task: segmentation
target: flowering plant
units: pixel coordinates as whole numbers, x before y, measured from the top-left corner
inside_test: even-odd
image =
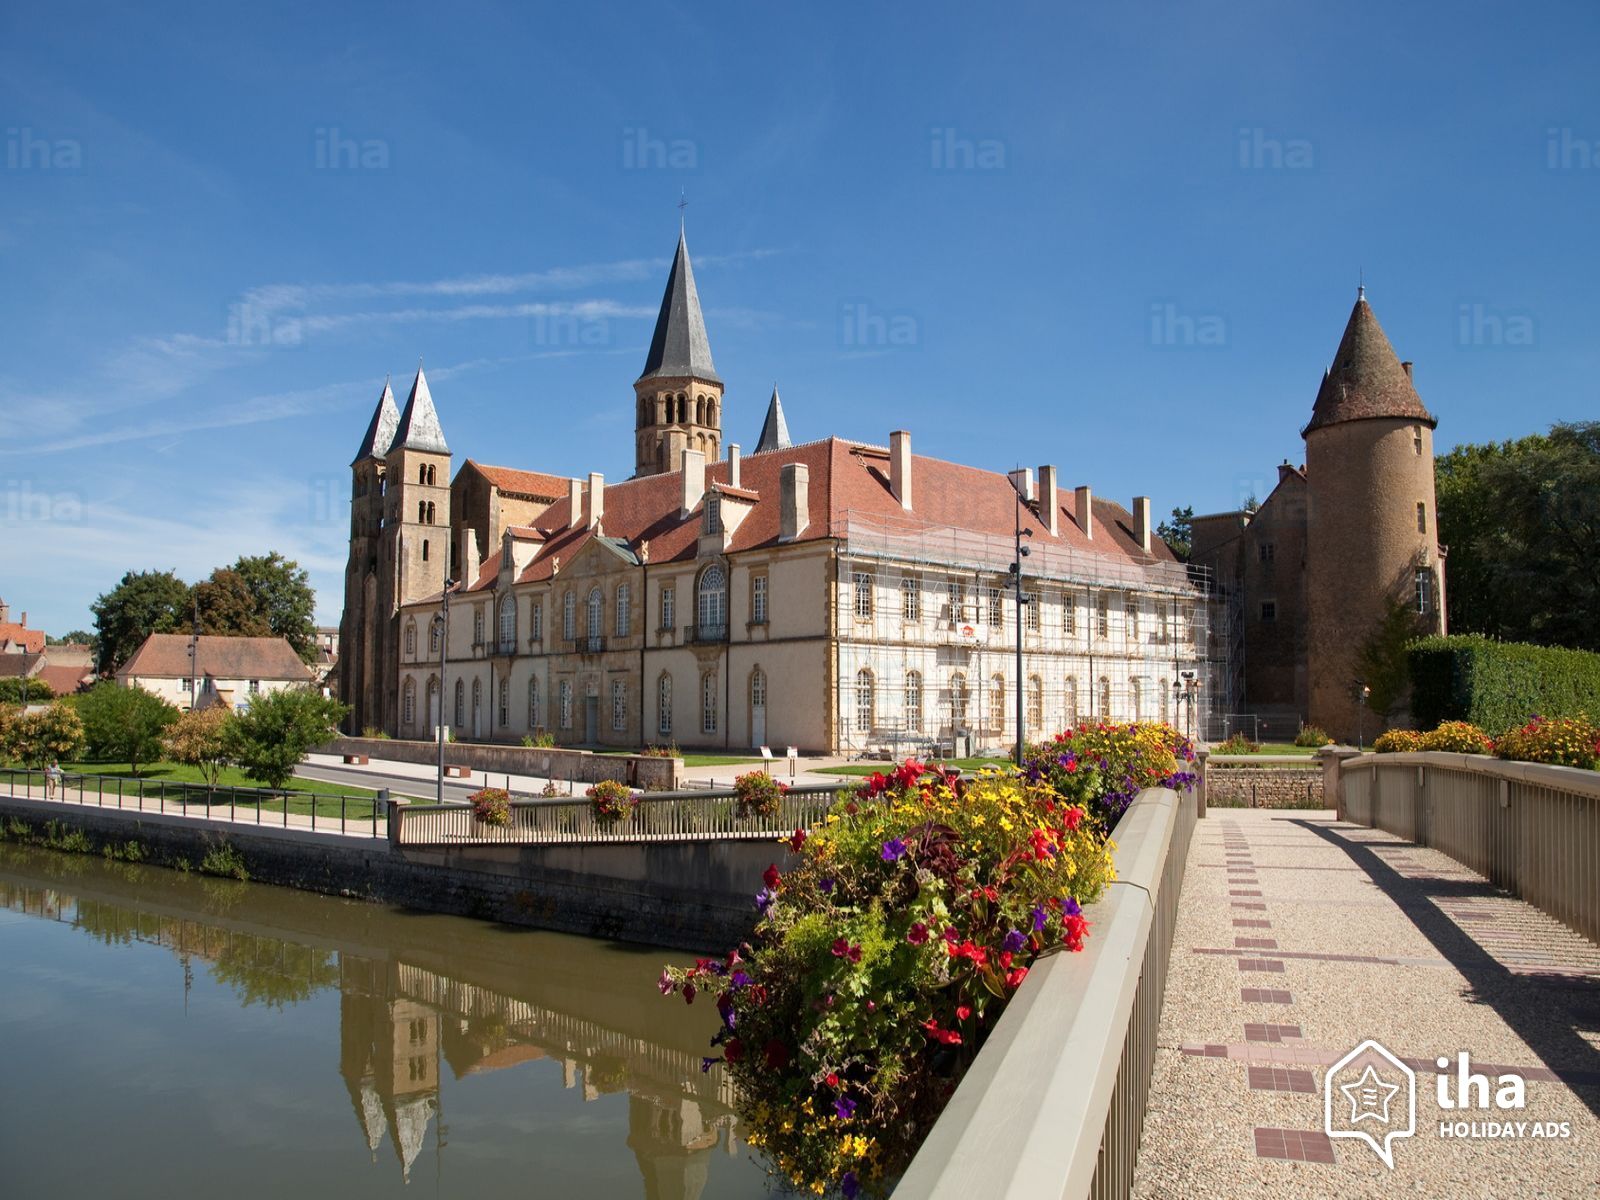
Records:
[[[1424,736],[1418,731],[1399,729],[1391,729],[1378,736],[1373,743],[1373,750],[1380,754],[1421,751]]]
[[[1499,758],[1600,770],[1600,727],[1585,717],[1561,718],[1545,718],[1535,715],[1527,724],[1502,736],[1495,745],[1494,752]]]
[[[596,820],[604,825],[614,823],[633,811],[638,801],[637,797],[626,784],[615,780],[603,780],[588,788],[587,792]]]
[[[1470,754],[1487,754],[1493,751],[1493,741],[1473,724],[1462,721],[1446,721],[1432,731],[1422,734],[1420,740],[1420,749],[1424,751],[1443,751]]]
[[[778,812],[781,798],[789,789],[765,771],[757,770],[737,776],[734,783],[737,817],[744,818],[754,815],[764,817],[775,816]]]
[[[468,798],[471,804],[475,818],[484,824],[499,827],[507,827],[510,823],[510,795],[505,789],[486,787],[471,794]]]
[[[663,994],[713,993],[722,1024],[704,1068],[721,1063],[737,1083],[751,1144],[762,1147],[780,1172],[802,1191],[882,1194],[904,1169],[1037,954],[1051,949],[1080,950],[1088,927],[1080,906],[1098,897],[1113,874],[1110,845],[1079,802],[1015,771],[987,771],[972,781],[910,761],[838,799],[820,824],[786,839],[799,864],[785,873],[770,865],[754,902],[761,915],[753,939],[725,958],[664,971],[658,984]]]
[[[1027,747],[1021,770],[1030,782],[1049,784],[1059,796],[1087,806],[1090,814],[1110,828],[1141,790],[1151,787],[1188,788],[1195,782],[1193,743],[1168,725],[1147,723],[1116,724],[1083,722],[1048,741]]]

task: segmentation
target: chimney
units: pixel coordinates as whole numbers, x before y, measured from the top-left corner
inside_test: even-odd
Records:
[[[1291,463],[1287,459],[1278,467],[1279,479],[1280,484],[1291,475],[1295,473],[1295,469]]]
[[[480,550],[476,533],[469,529],[464,530],[465,539],[462,558],[464,570],[460,583],[463,587],[469,586],[476,581],[480,570],[481,562]]]
[[[1038,486],[1039,516],[1051,536],[1059,536],[1059,500],[1056,470],[1054,466],[1046,465],[1038,468]]]
[[[705,481],[705,455],[703,451],[685,449],[682,455],[680,517],[687,517],[699,504],[704,493]]]
[[[1075,489],[1075,512],[1077,524],[1085,537],[1092,540],[1093,536],[1092,492],[1089,486],[1080,486]]]
[[[730,443],[728,447],[729,477],[729,486],[736,488],[741,487],[741,446],[736,443]]]
[[[893,431],[890,436],[890,482],[892,494],[904,510],[911,510],[913,506],[911,444],[911,435],[907,430]]]
[[[1033,476],[1031,469],[1019,468],[1008,473],[1008,477],[1023,500],[1031,503],[1034,499]]]
[[[1408,380],[1412,380],[1413,376],[1413,362],[1408,360],[1401,363],[1401,366]]]
[[[803,533],[809,523],[809,469],[804,463],[789,463],[781,467],[780,486],[780,542],[793,540]]]
[[[666,431],[664,438],[666,453],[666,465],[664,470],[669,473],[674,473],[682,469],[682,456],[687,446],[687,432],[680,428],[674,428]]]
[[[1142,550],[1146,553],[1151,552],[1152,542],[1150,498],[1146,496],[1138,496],[1133,499],[1133,510],[1135,534]]]
[[[569,513],[568,528],[576,528],[582,523],[584,498],[582,481],[573,477],[569,482]]]
[[[604,479],[601,473],[591,472],[588,477],[586,513],[587,528],[594,529],[600,525],[604,511]]]
[[[25,629],[27,626],[27,613],[25,609],[20,615],[20,626]]]

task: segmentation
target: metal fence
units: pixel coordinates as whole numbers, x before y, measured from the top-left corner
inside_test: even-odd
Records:
[[[1010,1004],[895,1191],[896,1197],[965,1200],[977,1196],[1024,1200],[1042,1196],[1110,1200],[1128,1196],[1143,1126],[1185,863],[1197,815],[1196,795],[1152,789],[1139,795],[1115,829],[1117,878],[1100,901],[1084,910],[1092,931],[1082,953],[1058,953],[1039,960]]]
[[[320,793],[222,785],[212,788],[204,784],[65,771],[57,782],[50,781],[43,770],[0,768],[0,784],[9,796],[95,807],[313,830],[379,836],[385,827],[385,791],[375,796],[344,793]]]
[[[1600,772],[1447,753],[1405,753],[1351,757],[1342,763],[1339,778],[1343,811],[1349,820],[1381,829],[1444,853],[1593,940],[1600,940]]]
[[[511,801],[509,825],[495,826],[477,819],[470,804],[398,805],[395,811],[400,845],[524,843],[529,844],[695,840],[760,840],[784,837],[821,820],[839,792],[860,781],[791,789],[782,795],[776,815],[739,817],[735,791],[728,789],[644,794],[631,813],[609,821],[598,817],[588,798]]]

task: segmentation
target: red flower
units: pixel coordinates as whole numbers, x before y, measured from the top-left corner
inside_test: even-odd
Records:
[[[837,1088],[839,1081],[837,1074],[831,1072],[826,1076],[825,1081],[830,1088]]]
[[[764,871],[762,876],[763,882],[768,889],[777,890],[781,878],[781,874],[775,864],[769,864],[769,867]]]
[[[907,935],[907,941],[914,945],[921,945],[927,942],[929,935],[929,930],[923,922],[916,922],[909,929]]]
[[[1068,809],[1065,815],[1066,828],[1070,831],[1075,831],[1083,819],[1084,813],[1083,809],[1075,806]]]
[[[806,830],[802,829],[797,829],[787,842],[792,852],[799,853],[805,842],[808,835]]]
[[[774,1038],[766,1043],[763,1050],[765,1061],[768,1068],[775,1071],[781,1070],[788,1065],[792,1054],[789,1049],[780,1039]]]
[[[732,1037],[725,1043],[724,1050],[725,1061],[730,1064],[740,1061],[743,1057],[744,1049],[742,1042],[738,1037]]]
[[[693,983],[686,983],[683,986],[682,993],[687,1004],[692,1004],[696,993],[696,989]]]
[[[1008,970],[1011,966],[1013,957],[1011,951],[1001,951],[998,957],[998,962],[1001,968]]]
[[[1007,972],[1005,976],[1005,981],[1008,987],[1014,990],[1019,987],[1028,974],[1030,968],[1023,966]]]
[[[959,1020],[965,1021],[972,1015],[972,1008],[967,1005],[958,1005],[956,1009],[956,1014]]]
[[[1082,916],[1068,913],[1063,916],[1063,939],[1067,949],[1074,952],[1083,950],[1083,939],[1088,923]]]
[[[921,1023],[928,1036],[943,1044],[950,1045],[961,1044],[962,1040],[961,1034],[957,1031],[940,1029],[935,1021],[931,1019]]]

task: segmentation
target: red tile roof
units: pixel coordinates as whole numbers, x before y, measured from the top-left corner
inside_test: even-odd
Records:
[[[46,665],[39,672],[37,677],[47,684],[56,695],[69,695],[78,691],[87,683],[92,682],[94,675],[92,669],[76,666],[58,666]]]
[[[728,462],[708,463],[706,485],[758,499],[731,539],[729,550],[734,553],[776,544],[780,533],[782,467],[795,462],[808,467],[809,522],[796,541],[805,542],[845,536],[850,520],[881,520],[908,534],[956,529],[1010,540],[1014,530],[1016,490],[1006,474],[918,456],[912,459],[914,509],[906,512],[891,493],[886,450],[832,438],[743,458],[739,490],[727,487]],[[680,517],[681,474],[669,472],[606,485],[601,533],[641,553],[646,542],[651,564],[694,559],[702,524],[700,511]],[[1129,566],[1176,561],[1169,548],[1153,534],[1150,554],[1140,548],[1128,510],[1110,500],[1094,500],[1095,536],[1087,538],[1076,524],[1073,492],[1059,490],[1058,536],[1051,537],[1032,508],[1024,510],[1023,527],[1031,530],[1033,543],[1121,561]],[[518,583],[550,579],[557,560],[568,565],[595,534],[585,526],[567,529],[571,499],[563,495],[539,519],[547,540],[537,557],[519,576]],[[484,562],[478,576],[465,590],[478,590],[495,584],[501,559],[496,552]]]
[[[42,652],[46,643],[46,633],[42,630],[28,629],[25,625],[13,622],[0,622],[0,649],[11,643],[19,644],[27,653],[34,654]]]
[[[200,637],[195,672],[221,679],[260,679],[311,683],[315,676],[283,637],[230,637],[205,635]],[[152,634],[117,673],[119,677],[130,676],[185,678],[191,673],[189,654],[190,636],[182,634]]]
[[[475,469],[500,491],[512,494],[545,498],[567,497],[570,482],[567,477],[482,464],[469,458],[462,468],[470,467]]]

